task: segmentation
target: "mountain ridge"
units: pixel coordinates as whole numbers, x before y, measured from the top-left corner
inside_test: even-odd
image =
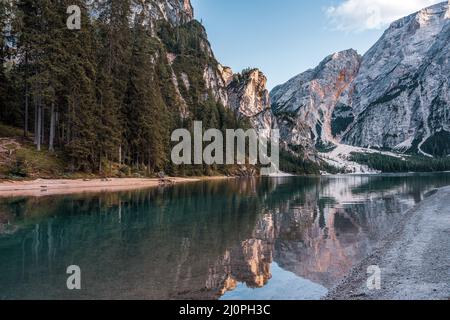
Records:
[[[444,156],[450,154],[450,120],[448,108],[450,101],[449,93],[450,72],[448,48],[450,29],[450,10],[446,1],[423,9],[393,22],[380,39],[361,57],[358,68],[349,68],[345,70],[354,76],[343,89],[332,83],[342,70],[331,70],[332,74],[324,76],[320,73],[325,71],[331,55],[323,60],[316,68],[305,71],[283,84],[276,87],[271,91],[272,106],[275,116],[282,111],[289,111],[293,114],[290,125],[300,123],[307,126],[303,131],[303,137],[311,132],[309,141],[296,141],[298,145],[310,143],[320,148],[329,145],[344,143],[358,147],[388,149],[399,152],[419,153],[428,156]],[[313,86],[317,82],[326,83],[332,91],[324,95],[319,88]],[[333,55],[354,51],[350,49]],[[311,96],[318,96],[323,99],[311,99]],[[324,98],[330,100],[324,106]],[[323,131],[327,132],[324,138]]]
[[[7,34],[0,34],[3,39],[12,36],[17,41],[14,47],[1,48],[0,61],[8,61],[0,66],[0,91],[7,93],[1,100],[5,107],[0,110],[0,122],[22,128],[26,139],[38,152],[47,147],[50,154],[60,154],[64,160],[62,171],[104,173],[120,176],[134,173],[152,175],[163,170],[171,175],[251,174],[254,170],[208,166],[188,168],[170,163],[170,133],[179,128],[192,129],[194,121],[204,121],[204,128],[233,129],[254,129],[268,138],[276,128],[280,131],[282,159],[281,170],[297,173],[319,173],[343,164],[345,171],[365,171],[369,169],[353,162],[351,153],[370,153],[372,148],[431,156],[446,156],[450,154],[449,67],[450,13],[447,2],[432,6],[392,23],[377,43],[362,58],[353,48],[329,55],[315,68],[300,74],[269,92],[267,88],[267,77],[257,67],[235,72],[216,59],[205,28],[195,17],[190,0],[120,0],[96,1],[93,7],[84,0],[74,0],[82,9],[85,27],[74,37],[65,36],[66,0],[62,1],[56,9],[48,11],[50,0],[43,0],[36,5],[43,17],[37,17],[31,0],[0,12],[19,20]],[[14,163],[9,163],[7,172],[27,175],[30,171],[25,161],[13,156]],[[407,159],[392,152],[386,155]]]

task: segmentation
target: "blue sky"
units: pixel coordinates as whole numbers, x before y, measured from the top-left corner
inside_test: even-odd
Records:
[[[352,48],[363,54],[376,42],[390,22],[398,18],[440,1],[436,0],[191,0],[194,7],[196,19],[203,21],[216,56],[220,63],[229,66],[236,72],[248,67],[258,67],[267,75],[269,89],[288,80],[293,76],[315,66],[330,53]]]

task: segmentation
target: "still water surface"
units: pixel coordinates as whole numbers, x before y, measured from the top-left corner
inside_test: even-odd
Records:
[[[161,189],[153,189],[128,192],[0,199],[0,299],[319,299],[341,280],[353,265],[363,259],[386,233],[390,232],[405,211],[421,201],[426,193],[434,188],[450,185],[450,173],[370,176],[295,177],[277,179],[252,179],[225,181],[213,181],[182,185]],[[82,269],[82,291],[68,291],[66,285],[66,267],[77,264]]]

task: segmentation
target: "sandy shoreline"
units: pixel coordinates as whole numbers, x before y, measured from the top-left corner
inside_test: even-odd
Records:
[[[428,197],[411,210],[406,213],[404,218],[396,227],[395,231],[387,236],[369,256],[351,270],[343,282],[330,292],[326,299],[334,300],[450,300],[450,186],[429,193]],[[369,266],[378,266],[381,270],[381,290],[367,290],[367,271]]]
[[[138,189],[157,187],[161,185],[160,179],[132,178],[112,178],[110,179],[77,179],[73,180],[69,179],[41,179],[30,181],[0,181],[0,198],[5,197],[27,196],[34,197],[38,197],[52,195],[59,195],[92,192],[107,192],[126,191]],[[225,177],[212,177],[190,178],[181,178],[176,177],[167,179],[173,184],[192,183],[207,180],[215,180],[228,179]]]

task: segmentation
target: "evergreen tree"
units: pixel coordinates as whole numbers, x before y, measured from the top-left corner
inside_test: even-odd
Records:
[[[105,173],[104,164],[120,163],[152,174],[161,170],[177,173],[202,173],[219,168],[200,166],[194,170],[173,166],[169,160],[170,150],[170,133],[177,127],[191,128],[193,121],[202,120],[206,128],[248,128],[248,123],[237,118],[234,113],[215,101],[206,86],[203,75],[205,66],[217,67],[217,60],[203,47],[207,40],[204,28],[195,21],[176,27],[162,21],[152,25],[152,31],[144,21],[147,11],[136,17],[131,26],[131,0],[57,0],[15,0],[11,2],[0,1],[0,120],[15,126],[22,126],[26,136],[29,131],[34,131],[34,140],[37,149],[61,153],[72,171]],[[17,40],[17,49],[12,56],[14,63],[5,69],[8,53],[5,46],[6,29],[7,22],[13,26],[13,39]],[[81,30],[69,30],[66,25],[68,15],[66,11],[70,5],[77,5],[81,10]],[[169,64],[167,58],[167,52],[175,53],[178,57]],[[15,3],[13,16],[6,4]],[[189,86],[183,84],[183,75],[188,76]],[[9,23],[9,17],[14,17],[13,24]]]
[[[67,55],[65,63],[66,72],[64,74],[64,92],[65,108],[63,111],[65,125],[63,134],[65,143],[66,150],[71,159],[71,163],[74,170],[95,171],[100,160],[98,152],[98,137],[95,124],[99,121],[101,116],[96,112],[97,108],[96,93],[96,57],[95,50],[96,48],[95,33],[89,18],[88,9],[83,0],[70,0],[69,3],[77,5],[81,8],[82,25],[80,30],[76,31],[69,30],[65,27],[65,36],[62,44],[66,49]]]
[[[12,27],[11,20],[13,5],[8,1],[0,1],[0,120],[15,124],[17,123],[17,118],[21,117],[19,116],[14,108],[13,99],[13,91],[10,72],[6,70],[12,66],[8,66],[8,60],[13,48],[9,47],[14,45],[10,36]]]
[[[127,88],[127,84],[131,51],[130,10],[130,0],[96,0],[95,7],[99,15],[96,24],[98,30],[97,57],[98,64],[97,77],[97,91],[98,113],[101,117],[101,121],[97,122],[98,148],[100,158],[105,156],[110,159],[122,162],[122,147],[127,142],[123,140],[124,129],[127,124],[123,116],[125,108],[124,103],[125,95]]]
[[[4,99],[6,95],[7,89],[7,83],[5,67],[6,61],[6,33],[7,11],[6,2],[0,0],[0,104],[1,108],[0,119],[4,117],[3,111],[6,107],[6,102]]]
[[[152,61],[153,54],[150,43],[151,39],[146,30],[141,23],[137,22],[134,27],[133,46],[129,80],[126,100],[127,104],[125,115],[128,122],[127,130],[125,136],[129,146],[129,159],[131,163],[137,166],[146,166],[149,172],[153,172],[157,170],[163,170],[167,161],[169,132],[169,115],[162,97],[160,93],[158,81]]]

